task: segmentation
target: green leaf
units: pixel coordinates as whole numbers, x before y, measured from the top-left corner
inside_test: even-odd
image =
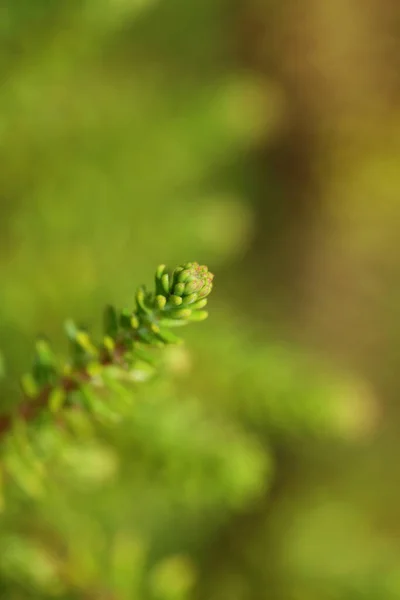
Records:
[[[54,383],[57,372],[55,361],[55,357],[47,341],[43,339],[39,339],[36,343],[35,348],[35,353],[32,374],[39,387]]]
[[[208,301],[207,297],[199,300],[198,299],[195,303],[191,304],[191,309],[193,310],[197,310],[203,308],[207,305]]]
[[[171,313],[171,317],[175,319],[188,319],[190,316],[192,312],[191,309],[183,308],[181,309],[176,310],[172,312]]]
[[[140,328],[138,331],[138,336],[139,334],[140,339],[148,344],[154,345],[158,345],[159,341],[157,337],[157,334],[148,329],[144,328]]]
[[[22,376],[21,381],[21,385],[24,393],[27,397],[32,398],[36,397],[39,391],[37,383],[34,377],[31,373],[27,373]]]
[[[68,338],[72,341],[76,341],[76,336],[79,330],[73,320],[67,320],[64,327]]]
[[[158,332],[158,336],[162,339],[163,342],[170,344],[177,344],[182,343],[182,342],[181,338],[180,338],[173,333],[171,332],[167,329],[163,328]]]
[[[204,320],[208,317],[208,313],[207,311],[203,311],[199,310],[201,311],[193,311],[189,318],[189,320],[195,322],[199,322]]]
[[[111,337],[111,338],[115,339],[119,329],[118,324],[118,318],[116,310],[113,305],[109,305],[105,308],[104,315],[104,334]]]
[[[157,362],[155,358],[151,353],[147,352],[144,348],[139,346],[140,345],[135,345],[134,350],[134,356],[140,360],[154,366]]]
[[[159,265],[156,271],[155,278],[155,284],[156,292],[155,290],[156,295],[163,295],[165,292],[164,287],[162,282],[162,278],[165,272],[166,268],[166,266],[162,264],[163,265]]]
[[[66,391],[62,387],[58,386],[53,389],[50,393],[48,402],[49,408],[52,413],[58,413],[64,404],[67,396]]]
[[[112,410],[108,404],[106,399],[100,398],[92,388],[86,385],[80,387],[80,391],[86,408],[100,420],[106,423],[118,423],[121,419],[121,415]]]
[[[170,291],[169,280],[169,276],[166,272],[161,278],[162,288],[165,295],[169,295]]]
[[[121,326],[124,330],[131,330],[132,328],[132,318],[133,314],[131,310],[124,308],[121,312],[119,321]]]
[[[158,321],[160,326],[161,327],[172,328],[184,326],[188,324],[188,320],[183,320],[168,318],[163,318]]]
[[[183,297],[183,304],[186,305],[193,304],[198,299],[198,295],[197,293],[193,293]],[[192,306],[191,307],[192,309]]]
[[[147,297],[146,292],[144,287],[140,287],[142,288],[139,288],[136,294],[136,300],[137,304],[138,312],[141,312],[145,314],[151,314],[151,311],[152,312],[150,307],[146,305],[146,301]]]

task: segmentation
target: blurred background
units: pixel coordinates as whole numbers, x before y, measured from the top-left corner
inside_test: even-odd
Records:
[[[394,0],[277,1],[264,0],[5,0],[0,7],[0,352],[4,374],[0,384],[3,411],[19,399],[18,377],[29,367],[35,334],[46,332],[60,353],[66,352],[62,324],[71,315],[98,332],[103,304],[132,305],[137,284],[150,283],[155,266],[195,260],[208,265],[216,277],[208,321],[185,330],[186,346],[165,354],[166,377],[138,393],[133,414],[111,439],[89,434],[58,456],[65,467],[47,496],[24,474],[25,492],[13,491],[11,506],[0,513],[0,597],[6,600],[58,598],[92,600],[156,599],[169,600],[394,600],[400,598],[400,413],[398,404],[400,343],[400,4]]]

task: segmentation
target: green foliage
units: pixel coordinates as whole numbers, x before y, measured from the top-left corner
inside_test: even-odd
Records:
[[[0,485],[0,600],[394,600],[399,597],[398,496],[392,460],[386,460],[369,438],[378,420],[376,394],[350,369],[344,373],[294,341],[286,301],[287,273],[305,280],[310,271],[295,254],[310,200],[293,215],[289,203],[298,206],[303,184],[327,165],[340,165],[324,156],[333,127],[315,127],[329,133],[327,143],[317,144],[319,166],[301,174],[314,146],[314,128],[307,138],[308,120],[296,125],[311,145],[300,161],[285,146],[297,118],[304,118],[303,92],[285,98],[278,80],[265,78],[264,56],[282,66],[297,44],[279,47],[279,20],[289,13],[284,3],[230,2],[223,0],[6,0],[0,8],[0,67],[2,71],[0,102],[0,357],[1,440]],[[361,192],[352,173],[365,172],[345,153],[346,170],[353,182],[350,186],[328,184],[330,209],[350,216],[354,197],[368,207],[367,228],[376,244],[379,238],[370,189],[380,198],[383,174],[385,192],[392,192],[392,174],[368,162]],[[135,305],[120,309],[160,259],[174,265],[183,256],[195,256],[218,269],[218,283],[209,320],[186,331],[187,346],[177,343],[178,326],[205,319],[209,275],[192,264],[172,273],[157,269],[154,291],[138,290]],[[39,330],[50,337],[38,339],[31,371],[22,377],[24,403],[18,382],[31,356],[31,341]],[[63,361],[64,337],[60,324],[70,315],[81,315],[82,323],[67,322],[69,357]],[[259,73],[246,69],[237,57],[243,46],[247,56],[258,55]],[[306,5],[303,20],[310,28],[331,4],[324,2],[308,24]],[[106,308],[102,328],[96,319],[107,297],[116,303]],[[352,237],[360,243],[365,231],[357,218]],[[273,34],[260,40],[264,17]],[[284,89],[290,89],[291,71],[286,63]],[[336,294],[324,294],[337,315]],[[349,202],[333,202],[336,187]],[[343,9],[330,10],[325,25]],[[386,371],[396,372],[382,353]],[[317,317],[333,327],[328,314]],[[385,166],[390,150],[385,139]],[[291,304],[302,304],[296,294]]]
[[[189,598],[197,575],[188,554],[179,554],[179,541],[188,526],[198,528],[200,539],[261,491],[261,482],[270,472],[270,463],[261,446],[232,423],[210,419],[197,400],[188,398],[183,403],[160,379],[144,394],[119,382],[142,381],[144,370],[142,347],[168,346],[172,340],[163,333],[165,328],[203,319],[206,315],[203,310],[212,288],[213,275],[196,263],[187,263],[168,274],[164,266],[157,268],[155,292],[151,294],[141,287],[137,293],[135,309],[118,311],[108,306],[105,313],[105,341],[96,345],[83,330],[68,321],[66,329],[71,345],[71,357],[68,365],[60,366],[46,341],[37,341],[33,371],[24,378],[24,391],[28,399],[11,429],[3,428],[2,467],[2,511],[8,518],[2,522],[0,573],[6,589],[20,598],[29,593],[34,597],[96,598],[101,597],[127,599],[131,596],[165,600]],[[28,507],[36,525],[33,531],[22,515]],[[88,513],[76,512],[83,501],[90,509]],[[175,512],[179,510],[179,523],[174,523]],[[107,514],[107,528],[100,525]]]
[[[42,338],[36,342],[33,369],[22,377],[22,389],[29,402],[18,409],[19,416],[26,421],[36,417],[39,412],[48,408],[52,414],[58,414],[63,406],[84,408],[101,418],[115,420],[118,416],[113,407],[99,398],[98,389],[104,395],[108,388],[120,390],[118,382],[141,381],[149,376],[148,365],[154,365],[154,359],[146,350],[182,341],[168,330],[172,327],[185,325],[190,322],[204,320],[208,313],[202,309],[206,306],[212,287],[213,276],[206,267],[194,262],[179,266],[169,275],[164,264],[157,268],[155,280],[155,292],[148,292],[144,286],[136,292],[136,306],[133,310],[125,309],[118,312],[111,304],[105,308],[103,340],[97,344],[83,328],[77,327],[73,321],[67,321],[65,329],[70,343],[70,361],[63,363],[57,360],[48,342]],[[2,428],[6,431],[8,420],[4,418]]]

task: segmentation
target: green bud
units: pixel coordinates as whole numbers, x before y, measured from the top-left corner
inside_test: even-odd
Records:
[[[212,289],[212,284],[208,284],[203,287],[198,294],[199,298],[203,298],[209,295]]]
[[[162,277],[161,280],[162,287],[164,294],[168,295],[170,291],[169,284],[169,276],[166,272]]]
[[[193,322],[201,321],[205,320],[208,316],[208,312],[199,310],[200,311],[193,311],[189,318],[190,321],[195,321]]]
[[[184,270],[182,266],[179,266],[181,267],[177,267],[173,272],[172,277],[172,286],[177,284],[178,282],[178,278],[181,272]]]
[[[183,270],[178,276],[178,282],[183,283],[185,283],[191,276],[191,271],[189,270]]]
[[[156,271],[156,279],[161,279],[163,274],[164,274],[166,267],[163,263],[162,265],[159,265]]]
[[[155,299],[156,307],[160,310],[161,310],[165,307],[167,300],[165,296],[161,295],[157,295]]]
[[[159,265],[156,271],[155,276],[155,294],[158,295],[162,295],[164,294],[164,290],[162,282],[162,276],[164,275],[166,268],[166,266],[162,264],[163,265]]]
[[[192,312],[190,309],[180,309],[171,313],[171,315],[173,318],[180,319],[185,319],[189,318]]]
[[[172,305],[177,306],[181,305],[183,300],[182,301],[182,297],[174,295],[170,296],[169,300]]]
[[[194,303],[198,298],[198,294],[194,293],[188,295],[183,298],[183,303],[186,305]]]
[[[151,309],[146,305],[146,293],[144,287],[140,287],[136,293],[136,299],[138,311],[149,314],[151,313]]]
[[[204,298],[199,300],[198,300],[190,306],[192,310],[197,310],[203,308],[207,305],[208,301],[206,298]]]
[[[185,284],[183,283],[179,283],[175,285],[174,290],[174,294],[177,296],[182,296],[185,290]]]

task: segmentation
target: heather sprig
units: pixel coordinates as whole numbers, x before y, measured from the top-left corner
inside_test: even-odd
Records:
[[[65,328],[69,343],[69,359],[64,362],[57,359],[48,340],[41,338],[36,341],[33,364],[30,372],[24,375],[21,382],[26,401],[18,408],[18,416],[26,421],[34,418],[47,406],[53,414],[58,412],[62,406],[74,404],[79,391],[89,407],[93,405],[92,389],[108,387],[111,372],[113,380],[139,381],[137,364],[154,364],[154,356],[149,349],[182,342],[170,329],[206,319],[209,314],[204,310],[213,285],[213,275],[206,266],[202,266],[195,262],[188,262],[169,272],[164,264],[156,269],[154,291],[149,291],[142,285],[136,293],[135,307],[118,310],[110,304],[104,311],[103,336],[99,342],[95,341],[86,329],[78,326],[72,321],[67,322]],[[0,433],[8,430],[13,421],[13,416],[5,416],[0,419]]]

